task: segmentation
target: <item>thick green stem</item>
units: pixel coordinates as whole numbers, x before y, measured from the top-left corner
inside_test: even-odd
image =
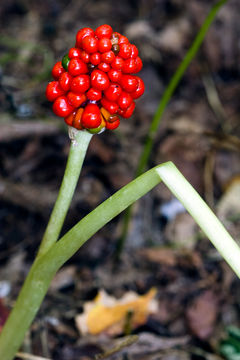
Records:
[[[156,170],[164,183],[179,200],[195,220],[200,227],[228,264],[238,276],[240,279],[240,248],[227,231],[222,224],[214,214],[196,191],[184,177],[172,162],[164,163],[164,166],[159,166]]]
[[[46,252],[57,240],[61,231],[62,227],[74,193],[79,177],[88,146],[92,136],[93,135],[86,131],[78,131],[72,128],[70,128],[71,133],[73,137],[71,140],[71,144],[67,163],[64,175],[57,199],[54,206],[51,216],[44,235],[39,249],[38,256],[40,256]]]
[[[12,360],[23,340],[25,333],[31,324],[37,312],[46,293],[51,280],[57,271],[88,239],[113,218],[130,205],[149,191],[162,180],[179,199],[194,218],[199,225],[235,272],[240,278],[240,249],[216,217],[192,187],[172,163],[168,162],[152,169],[142,175],[124,187],[100,205],[77,224],[44,254],[36,259],[25,282],[14,307],[0,335],[0,359],[8,360]]]

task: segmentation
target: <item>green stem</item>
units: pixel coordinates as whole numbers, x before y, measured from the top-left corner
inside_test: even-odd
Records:
[[[171,79],[167,87],[164,92],[157,109],[155,113],[151,123],[143,150],[139,160],[137,169],[135,175],[138,176],[145,170],[150,157],[157,131],[161,122],[163,114],[177,87],[188,67],[196,55],[205,37],[210,26],[214,20],[217,14],[220,9],[228,0],[220,0],[212,7],[193,42],[179,66],[174,74]],[[116,257],[119,258],[124,246],[126,239],[127,235],[132,212],[131,206],[125,213],[123,219],[123,226],[122,233],[117,243],[116,248]]]
[[[228,0],[220,0],[212,7],[200,29],[192,44],[176,71],[172,77],[162,97],[158,107],[155,113],[151,123],[145,145],[141,156],[138,165],[136,176],[140,175],[145,169],[148,162],[153,145],[156,135],[159,126],[164,112],[166,107],[171,99],[174,92],[182,78],[188,67],[196,55],[207,33],[209,28],[214,20],[217,14],[220,9]]]
[[[216,217],[188,182],[171,162],[167,162],[152,169],[137,178],[121,189],[85,217],[57,242],[42,256],[37,258],[30,271],[17,300],[15,306],[8,319],[0,335],[0,359],[8,360],[12,360],[23,340],[25,333],[31,324],[36,314],[47,291],[49,285],[53,277],[59,268],[94,234],[107,223],[130,205],[149,191],[162,180],[179,199],[190,213],[235,272],[240,278],[240,249]]]
[[[31,324],[40,306],[49,286],[51,280],[57,271],[89,238],[114,217],[160,182],[160,179],[154,168],[120,190],[85,217],[57,242],[50,247],[49,250],[36,259],[25,281],[14,308],[11,313],[0,335],[0,359],[11,360],[19,348],[24,338],[25,333]]]
[[[172,162],[164,163],[164,166],[159,166],[156,170],[164,183],[179,200],[184,205],[185,209],[189,212],[212,243],[239,278],[240,278],[240,248],[227,231],[219,220],[214,214],[196,191],[184,177]]]
[[[38,256],[40,256],[46,252],[57,240],[60,234],[67,212],[70,206],[71,202],[79,177],[88,146],[91,139],[93,135],[85,131],[78,131],[72,128],[71,129],[71,134],[75,137],[71,140],[71,144],[67,163],[64,175],[57,199],[54,206],[50,219],[45,232],[39,249]]]

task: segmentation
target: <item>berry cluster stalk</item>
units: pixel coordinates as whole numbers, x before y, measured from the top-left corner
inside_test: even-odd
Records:
[[[58,239],[68,210],[70,206],[72,199],[79,177],[88,146],[93,135],[86,131],[78,131],[73,128],[69,128],[69,134],[72,139],[67,163],[64,175],[57,199],[54,206],[51,216],[44,235],[41,244],[39,248],[38,256],[40,256],[46,252]]]

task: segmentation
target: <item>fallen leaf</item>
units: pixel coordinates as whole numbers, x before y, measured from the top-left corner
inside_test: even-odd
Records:
[[[103,332],[109,335],[114,336],[123,332],[127,317],[129,313],[132,313],[131,322],[131,327],[135,328],[145,323],[149,314],[155,313],[157,310],[157,303],[154,298],[156,294],[156,289],[152,288],[147,294],[140,296],[134,292],[127,292],[122,298],[117,300],[113,297],[108,295],[104,290],[101,290],[93,301],[87,302],[84,306],[84,313],[76,316],[76,325],[81,334],[85,335],[87,333],[95,335]]]
[[[168,266],[176,266],[177,262],[176,253],[176,251],[170,248],[165,248],[161,247],[163,248],[151,248],[141,249],[139,252],[141,256],[142,256],[149,261],[155,263]]]
[[[194,300],[192,304],[188,307],[186,315],[187,316],[188,324],[193,334],[203,340],[207,339],[212,333],[217,316],[218,310],[218,302],[216,297],[214,293],[210,290],[203,293]]]

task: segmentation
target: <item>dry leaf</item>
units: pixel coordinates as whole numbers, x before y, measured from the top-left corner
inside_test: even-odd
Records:
[[[85,334],[89,333],[95,335],[103,332],[113,336],[122,333],[125,325],[127,316],[130,312],[132,313],[131,322],[131,327],[135,328],[145,323],[149,314],[157,312],[157,303],[154,297],[156,294],[156,289],[151,289],[147,294],[140,296],[133,292],[128,292],[120,299],[115,299],[114,297],[110,296],[103,290],[101,290],[92,302],[87,302],[84,306],[84,312],[76,317],[76,325],[81,334]]]
[[[207,339],[212,333],[217,316],[218,310],[218,301],[214,293],[210,290],[203,293],[195,299],[191,305],[187,308],[186,317],[187,315],[188,324],[194,335],[198,337],[203,340]]]

